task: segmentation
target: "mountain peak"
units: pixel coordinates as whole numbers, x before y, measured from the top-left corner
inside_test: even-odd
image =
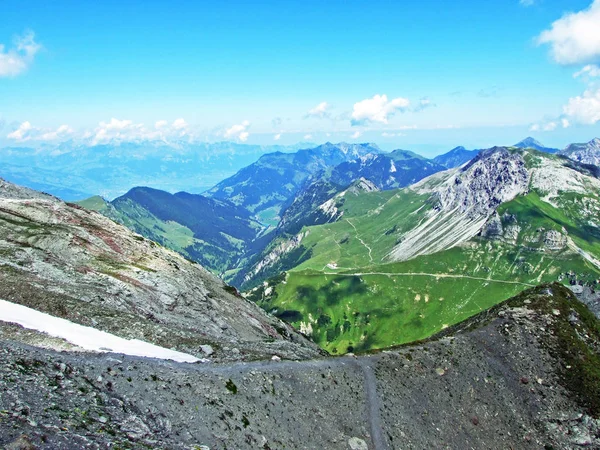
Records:
[[[533,137],[529,136],[514,145],[515,147],[524,148],[545,148],[545,146],[535,139]]]
[[[600,138],[597,137],[586,143],[573,143],[560,152],[560,154],[581,163],[600,166]]]
[[[369,192],[374,192],[380,190],[374,183],[364,177],[360,177],[351,184],[348,191],[354,192],[358,191]]]
[[[554,153],[558,152],[558,149],[546,147],[541,143],[532,137],[528,137],[514,145],[514,147],[526,149],[527,148],[531,148],[540,151],[548,153]]]
[[[449,169],[450,168],[458,167],[469,161],[473,158],[476,157],[480,150],[468,150],[462,146],[457,146],[451,150],[446,153],[436,156],[433,161]]]

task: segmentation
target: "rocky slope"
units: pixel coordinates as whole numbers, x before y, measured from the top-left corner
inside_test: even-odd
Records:
[[[520,153],[511,152],[504,148],[494,148],[481,153],[467,165],[451,174],[445,174],[446,180],[431,190],[432,179],[428,179],[410,188],[420,194],[427,193],[431,195],[434,207],[422,223],[403,235],[402,241],[390,251],[390,258],[397,261],[410,259],[418,255],[432,253],[454,246],[475,236],[489,217],[499,205],[526,191],[528,187],[529,177],[523,157]]]
[[[93,327],[129,339],[134,338],[202,357],[210,356],[217,360],[240,360],[275,355],[296,359],[319,354],[315,347],[280,321],[264,314],[260,309],[240,298],[235,291],[197,264],[189,261],[95,212],[1,181],[0,186],[0,299],[25,306],[84,325]]]
[[[563,150],[559,152],[562,155],[574,160],[585,164],[589,164],[597,166],[600,166],[600,138],[595,138],[586,143],[572,144],[567,147]]]
[[[548,203],[561,208],[572,202],[570,198],[557,203],[557,199],[571,193],[587,197],[578,201],[590,204],[578,212],[573,211],[577,216],[584,215],[596,225],[593,218],[600,206],[595,196],[600,188],[600,180],[597,173],[584,166],[575,164],[567,160],[529,150],[513,150],[502,147],[497,147],[482,152],[466,166],[428,178],[410,188],[416,193],[430,195],[434,206],[419,225],[403,235],[402,240],[390,253],[390,259],[397,261],[406,260],[419,255],[428,254],[455,246],[474,237],[500,205],[533,191]]]
[[[11,448],[100,448],[247,449],[318,448],[363,450],[367,449],[478,448],[500,449],[513,448],[597,448],[600,444],[600,361],[598,351],[600,324],[562,285],[554,284],[533,289],[450,330],[434,339],[368,356],[332,358],[303,362],[263,362],[217,365],[188,365],[115,355],[86,355],[45,350],[19,343],[25,331],[16,327],[4,327],[1,335],[0,366],[0,443]]]

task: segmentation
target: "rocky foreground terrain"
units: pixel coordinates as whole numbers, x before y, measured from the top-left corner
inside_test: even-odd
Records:
[[[596,318],[563,286],[556,284],[537,287],[426,342],[361,357],[350,356],[304,361],[277,361],[224,364],[189,364],[108,354],[85,354],[41,349],[21,343],[27,331],[11,325],[3,326],[0,372],[0,443],[10,448],[178,448],[182,449],[263,448],[351,449],[424,448],[600,448],[600,368],[598,350],[600,326]]]

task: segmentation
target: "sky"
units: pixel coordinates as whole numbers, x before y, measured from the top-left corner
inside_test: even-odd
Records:
[[[0,146],[56,144],[69,139],[90,144],[143,139],[219,141],[228,140],[262,145],[333,141],[374,142],[385,148],[407,148],[431,155],[461,145],[472,148],[514,143],[530,134],[548,146],[563,147],[571,142],[586,142],[600,134],[600,0],[489,0],[485,2],[424,0],[410,3],[390,0],[218,1],[60,1],[2,0],[0,10]]]

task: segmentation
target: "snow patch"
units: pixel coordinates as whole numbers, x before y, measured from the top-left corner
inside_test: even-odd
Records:
[[[103,331],[73,323],[68,320],[46,314],[22,305],[15,304],[4,300],[0,300],[0,320],[21,325],[25,328],[49,334],[54,337],[60,338],[86,350],[100,352],[114,352],[128,355],[172,360],[174,361],[191,363],[204,361],[191,355],[168,349],[135,339],[128,340]]]

